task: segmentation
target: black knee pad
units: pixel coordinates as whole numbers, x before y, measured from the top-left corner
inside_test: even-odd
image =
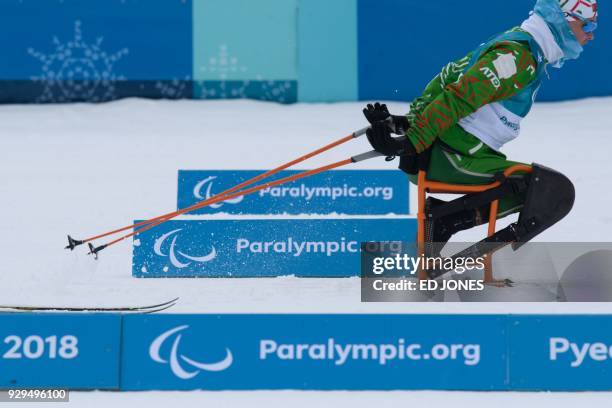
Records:
[[[575,189],[571,181],[564,175],[554,170],[534,163],[532,175],[531,174],[524,207],[520,214],[517,229],[518,241],[512,246],[516,249],[565,217],[572,209],[575,198]]]

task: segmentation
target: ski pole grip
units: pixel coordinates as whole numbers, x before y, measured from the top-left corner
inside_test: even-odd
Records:
[[[366,134],[367,130],[371,127],[369,126],[364,128],[363,128],[354,132],[352,136],[354,137],[352,138],[357,138],[362,136]]]
[[[385,156],[383,154],[378,152],[374,150],[364,153],[351,157],[351,162],[355,163],[371,159],[377,157]]]

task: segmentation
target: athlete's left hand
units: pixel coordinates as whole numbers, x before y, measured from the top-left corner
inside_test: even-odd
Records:
[[[371,128],[368,129],[366,133],[368,141],[376,151],[385,155],[386,156],[394,156],[415,155],[416,151],[414,147],[407,138],[400,140],[392,137],[388,125],[385,121],[377,121],[372,124]]]
[[[371,125],[378,121],[388,121],[388,125],[393,133],[402,134],[408,130],[410,126],[407,117],[404,115],[392,115],[390,114],[386,105],[377,102],[373,105],[369,103],[363,110],[364,115]]]

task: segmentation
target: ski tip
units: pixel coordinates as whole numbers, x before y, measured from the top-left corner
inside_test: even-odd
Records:
[[[94,247],[93,244],[89,243],[88,244],[90,251],[88,254],[89,255],[93,255],[96,260],[98,259],[98,253],[106,247],[106,245],[102,245],[98,247]]]
[[[84,241],[80,240],[76,240],[69,235],[67,235],[68,243],[68,245],[64,248],[67,249],[74,250],[74,248],[84,243]]]
[[[151,314],[163,311],[172,307],[176,304],[174,303],[170,303],[168,304],[154,309],[142,310],[142,314]]]

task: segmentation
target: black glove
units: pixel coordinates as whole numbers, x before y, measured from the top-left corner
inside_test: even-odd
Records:
[[[373,105],[369,104],[362,110],[366,118],[372,125],[376,122],[380,121],[384,121],[391,117],[391,122],[392,126],[391,130],[395,133],[403,133],[408,130],[410,126],[408,120],[406,116],[398,116],[390,114],[386,105],[377,102]]]
[[[393,156],[416,155],[416,151],[414,147],[407,138],[402,140],[398,140],[392,137],[387,122],[381,121],[373,123],[371,128],[366,131],[366,135],[370,143],[376,151],[385,155],[386,156]]]

